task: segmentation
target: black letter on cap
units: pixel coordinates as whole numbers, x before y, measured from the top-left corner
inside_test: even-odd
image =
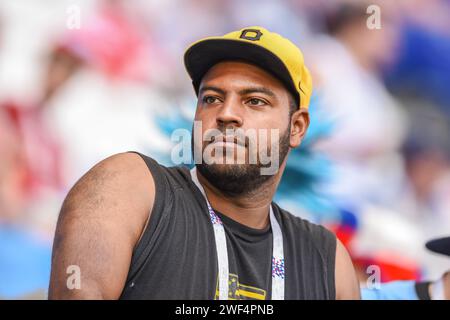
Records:
[[[244,30],[243,30],[240,36],[240,38],[248,40],[255,41],[260,40],[260,39],[262,35],[261,31],[257,29],[246,29]],[[253,33],[256,35],[250,36],[246,35],[249,33]]]

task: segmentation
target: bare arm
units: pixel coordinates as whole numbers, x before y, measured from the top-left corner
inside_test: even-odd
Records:
[[[359,285],[353,265],[350,257],[347,251],[340,241],[337,238],[336,255],[335,273],[336,293],[336,299],[341,300],[351,300],[360,299],[360,289]]]
[[[143,231],[154,203],[155,188],[152,176],[140,156],[132,153],[123,153],[107,158],[95,166],[78,181],[66,197],[61,210],[54,239],[51,276],[49,290],[49,299],[115,299],[119,298],[125,284],[133,250]],[[78,267],[80,272],[80,289],[71,288],[67,284],[69,278]]]

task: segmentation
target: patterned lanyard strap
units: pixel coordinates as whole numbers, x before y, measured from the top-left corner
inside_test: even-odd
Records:
[[[218,263],[219,283],[219,300],[228,300],[229,295],[228,290],[229,273],[228,254],[225,232],[222,221],[212,208],[207,198],[204,190],[202,186],[199,182],[197,176],[196,168],[195,167],[190,171],[192,179],[205,198],[208,208],[210,218],[213,226],[215,239]],[[285,268],[282,233],[278,222],[275,217],[271,205],[270,210],[270,220],[273,236],[272,269],[272,300],[284,300],[285,284]]]

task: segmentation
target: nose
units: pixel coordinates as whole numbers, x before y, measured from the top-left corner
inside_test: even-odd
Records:
[[[236,97],[228,96],[220,108],[216,117],[217,126],[220,128],[240,128],[243,124],[243,117],[242,115],[243,109],[237,96]]]

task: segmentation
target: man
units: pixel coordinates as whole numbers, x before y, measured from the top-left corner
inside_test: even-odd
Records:
[[[345,249],[331,232],[292,215],[275,204],[272,200],[282,175],[290,149],[299,146],[309,125],[308,106],[312,89],[311,80],[300,50],[288,40],[261,27],[250,27],[215,38],[207,38],[193,44],[185,53],[185,64],[198,97],[196,112],[194,130],[192,144],[196,165],[191,171],[184,167],[163,167],[148,157],[133,153],[117,154],[97,164],[70,191],[62,207],[54,242],[49,298],[104,299],[359,299],[360,293],[353,266]],[[68,268],[79,271],[79,286],[68,286]],[[262,161],[262,149],[269,149],[270,162]],[[256,130],[258,139],[240,133]],[[265,140],[262,135],[268,131],[278,133]],[[278,168],[270,170],[278,162]]]

